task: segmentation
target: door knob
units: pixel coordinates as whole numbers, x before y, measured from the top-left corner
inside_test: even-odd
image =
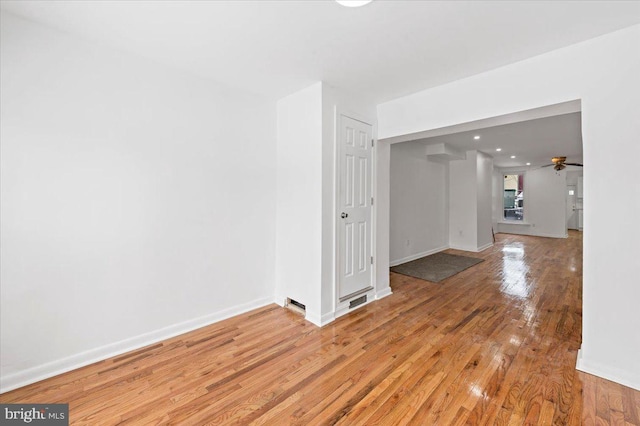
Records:
[[[344,212],[341,213],[341,218],[343,218],[343,219],[348,217],[348,214]]]

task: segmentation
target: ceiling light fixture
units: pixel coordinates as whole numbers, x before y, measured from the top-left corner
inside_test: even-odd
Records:
[[[497,148],[496,151],[499,152],[502,150],[501,148]]]
[[[532,164],[529,162],[527,162],[526,165],[529,166]]]
[[[474,140],[479,140],[480,138],[479,134],[478,136],[477,134],[475,137],[474,135]]]
[[[348,7],[353,7],[351,8],[359,7],[363,6],[371,2],[373,0],[336,0],[337,3],[343,6]]]
[[[517,156],[513,155],[509,157],[512,159],[515,159],[516,157]]]

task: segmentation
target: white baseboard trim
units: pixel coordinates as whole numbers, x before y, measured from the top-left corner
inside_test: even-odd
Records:
[[[335,313],[333,312],[328,312],[330,313],[323,314],[321,317],[321,326],[327,325],[335,320]]]
[[[560,234],[562,235],[554,234],[549,234],[537,233],[535,234],[530,234],[530,236],[535,236],[549,238],[562,238],[560,239],[568,238],[568,234]]]
[[[557,234],[534,233],[529,233],[512,231],[510,230],[506,231],[501,229],[498,233],[512,234],[517,235],[531,236],[535,237],[556,238],[568,238],[568,234],[557,235]]]
[[[133,337],[57,360],[8,375],[3,375],[0,379],[0,394],[61,374],[116,356],[198,329],[237,315],[274,303],[273,297],[268,297],[245,303],[210,314]]]
[[[342,306],[337,308],[335,313],[335,317],[336,319],[341,317],[351,312],[348,307],[348,304],[346,304]]]
[[[379,299],[373,288],[364,293],[357,296],[352,297],[351,300],[365,296],[367,300],[363,303],[356,306],[352,308],[349,307],[350,303],[349,299],[342,302],[337,303],[335,308],[335,312],[333,313],[334,319],[341,317],[347,314],[355,311],[369,304],[374,302]]]
[[[305,320],[306,320],[319,327],[322,327],[322,316],[317,313],[313,312],[312,312],[308,309],[307,308],[305,315]]]
[[[477,248],[476,252],[481,252],[493,246],[494,245],[492,241],[491,243],[486,244],[478,248]]]
[[[591,361],[585,360],[582,355],[582,349],[579,349],[576,364],[576,369],[580,371],[606,379],[634,389],[640,391],[640,374],[623,371],[614,367],[605,366]]]
[[[389,266],[391,267],[414,260],[430,255],[443,251],[451,247],[448,246],[443,246],[438,248],[437,248],[412,255],[400,259],[394,260],[389,262]]]
[[[275,295],[274,303],[282,307],[285,307],[287,299],[286,297],[277,295],[276,297]]]
[[[477,247],[470,246],[454,245],[450,245],[449,248],[451,249],[463,251],[472,252],[478,252]]]
[[[375,295],[375,299],[378,300],[391,295],[393,294],[391,289],[390,286],[386,286],[386,287],[381,289],[377,291]]]
[[[319,327],[322,327],[334,321],[335,319],[335,313],[331,312],[320,315],[307,311],[305,315],[305,320],[306,320]]]
[[[335,319],[334,313],[330,312],[323,315],[312,311],[307,308],[304,314],[304,319],[319,327],[321,327],[331,322]],[[274,303],[282,307],[286,307],[288,297],[280,296],[275,296]]]

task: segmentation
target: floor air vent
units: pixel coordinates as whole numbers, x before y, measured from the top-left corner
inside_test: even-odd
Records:
[[[366,302],[367,301],[367,297],[368,296],[364,295],[362,296],[351,301],[350,300],[349,309],[350,309],[362,304]]]
[[[295,312],[304,316],[306,315],[306,306],[303,304],[292,299],[288,298],[286,302],[285,307]]]

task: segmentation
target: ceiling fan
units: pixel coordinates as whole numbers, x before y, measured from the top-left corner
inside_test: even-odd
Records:
[[[562,156],[562,157],[558,156],[560,157],[554,157],[551,159],[552,163],[541,167],[548,167],[553,166],[556,171],[558,171],[562,170],[567,166],[576,166],[583,167],[583,164],[577,163],[567,163],[566,161],[566,157]]]

